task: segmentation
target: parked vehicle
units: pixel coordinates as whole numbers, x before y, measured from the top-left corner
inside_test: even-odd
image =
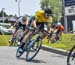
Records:
[[[12,34],[14,30],[10,28],[7,28],[3,26],[0,26],[0,33],[3,34]]]

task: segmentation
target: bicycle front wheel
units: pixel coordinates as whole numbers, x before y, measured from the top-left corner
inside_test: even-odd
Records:
[[[75,44],[71,49],[67,57],[67,65],[75,65]]]
[[[24,52],[24,51],[23,49],[21,53],[20,50],[21,48],[20,47],[17,49],[16,56],[18,59]]]
[[[42,45],[42,41],[41,38],[38,42],[37,39],[31,46],[31,42],[29,47],[26,55],[26,61],[30,61],[36,56],[40,49]]]
[[[10,42],[10,46],[15,46],[16,42],[16,38],[13,42]]]

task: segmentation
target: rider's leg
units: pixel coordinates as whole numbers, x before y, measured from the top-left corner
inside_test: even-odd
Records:
[[[23,33],[22,37],[21,37],[20,41],[21,43],[24,37],[28,32],[28,29],[26,29]]]
[[[50,40],[53,41],[55,41],[56,32],[53,32]]]
[[[60,39],[60,31],[59,29],[56,33],[55,38],[56,41]]]
[[[60,31],[59,35],[59,39],[62,40],[62,31]]]
[[[21,46],[23,49],[24,46],[27,42],[29,38],[32,33],[30,30],[24,37],[21,44],[22,44]]]
[[[18,29],[16,29],[13,34],[10,40],[8,41],[12,43],[13,43],[17,35],[18,31]]]

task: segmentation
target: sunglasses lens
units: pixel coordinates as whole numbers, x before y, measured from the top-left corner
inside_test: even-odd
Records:
[[[47,16],[50,16],[48,13]]]

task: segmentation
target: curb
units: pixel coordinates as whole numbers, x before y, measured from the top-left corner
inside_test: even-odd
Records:
[[[50,47],[46,46],[43,45],[42,48],[44,50],[55,53],[60,54],[66,56],[68,55],[69,51],[64,50],[55,48]]]

